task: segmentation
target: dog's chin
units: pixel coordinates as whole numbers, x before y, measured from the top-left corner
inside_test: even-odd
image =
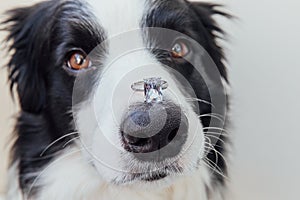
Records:
[[[181,176],[181,174],[172,173],[172,174],[162,171],[161,172],[157,172],[152,174],[148,173],[144,174],[135,174],[127,176],[124,180],[119,182],[115,182],[114,184],[119,186],[132,187],[138,189],[153,189],[167,187],[171,185],[174,183],[174,179],[175,180]]]
[[[118,186],[122,186],[138,188],[143,189],[153,189],[158,188],[167,187],[171,185],[184,174],[182,170],[178,165],[176,162],[174,165],[165,167],[162,169],[155,171],[140,173],[124,173],[121,179],[119,178],[114,179],[111,183]]]

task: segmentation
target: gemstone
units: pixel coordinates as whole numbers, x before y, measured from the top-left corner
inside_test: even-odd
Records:
[[[162,88],[162,84],[165,83],[160,79],[162,78],[151,78],[147,79],[144,79],[144,86],[145,102],[149,103],[160,102],[163,100]]]

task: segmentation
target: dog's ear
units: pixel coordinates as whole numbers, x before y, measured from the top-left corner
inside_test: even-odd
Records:
[[[198,25],[202,27],[198,30],[202,31],[204,27],[205,33],[201,32],[201,34],[205,36],[203,44],[204,44],[205,48],[213,59],[219,70],[224,79],[227,81],[227,75],[226,68],[224,64],[224,60],[226,60],[222,49],[218,44],[217,40],[218,38],[223,39],[225,34],[223,30],[219,26],[213,17],[218,15],[221,16],[228,18],[232,18],[232,16],[220,10],[221,6],[222,5],[200,2],[188,2],[189,5],[193,12],[194,12],[198,22],[199,22]]]
[[[9,78],[11,91],[16,87],[21,108],[23,111],[37,114],[41,112],[44,108],[46,99],[45,82],[45,72],[44,63],[47,62],[47,50],[49,50],[49,43],[46,38],[49,33],[48,27],[49,23],[45,17],[50,15],[45,9],[47,5],[43,4],[36,4],[38,5],[11,10],[6,13],[8,17],[1,25],[4,26],[4,30],[9,31],[6,40],[11,57],[8,63]]]

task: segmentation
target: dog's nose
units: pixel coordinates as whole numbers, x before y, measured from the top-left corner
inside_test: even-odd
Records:
[[[169,103],[163,102],[164,103],[154,104],[142,103],[130,107],[128,112],[125,116],[121,126],[121,136],[125,150],[135,153],[136,157],[143,157],[148,160],[153,159],[157,159],[159,155],[159,160],[178,155],[182,148],[186,140],[188,128],[188,121],[185,115],[182,113],[181,108],[173,103]],[[139,155],[142,153],[151,153],[146,155]]]

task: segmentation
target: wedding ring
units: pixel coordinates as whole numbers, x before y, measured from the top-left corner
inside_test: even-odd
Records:
[[[140,81],[136,82],[131,85],[132,90],[137,91],[144,92],[146,85],[149,84],[153,86],[154,88],[154,85],[159,86],[161,86],[162,91],[163,90],[167,89],[168,85],[167,81],[163,80],[160,78],[147,78],[149,79],[144,79],[144,81]]]

